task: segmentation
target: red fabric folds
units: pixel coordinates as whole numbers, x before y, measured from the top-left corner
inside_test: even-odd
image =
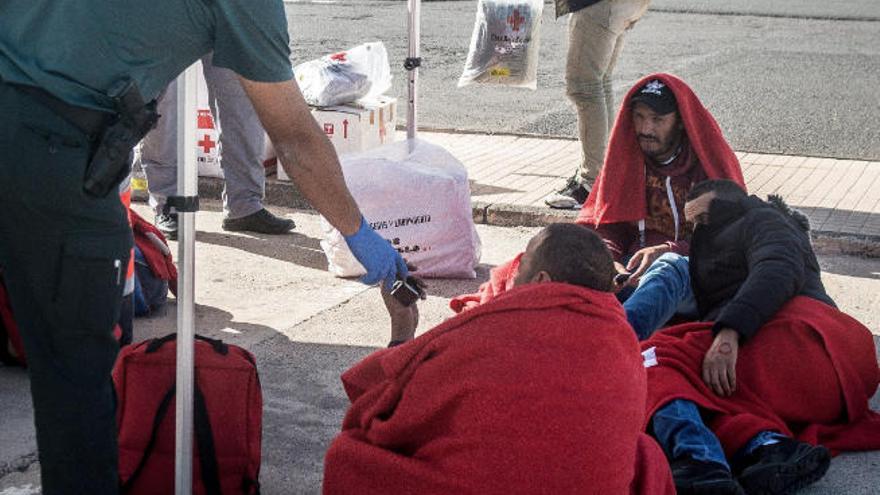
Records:
[[[452,298],[449,303],[452,310],[457,313],[474,308],[485,303],[513,287],[513,282],[519,268],[520,261],[524,253],[521,253],[512,260],[502,265],[497,266],[490,271],[490,277],[488,281],[480,285],[477,293],[460,295]]]
[[[834,308],[810,298],[799,296],[791,301],[751,339],[740,348],[737,364],[737,391],[730,397],[719,397],[701,379],[702,361],[713,339],[710,329],[713,323],[692,323],[669,328],[641,343],[643,351],[654,347],[658,365],[648,368],[648,418],[669,401],[679,398],[687,399],[714,413],[708,423],[720,440],[728,455],[732,455],[760,430],[775,430],[813,444],[822,444],[835,451],[880,450],[880,415],[870,410],[868,402],[880,382],[880,376],[873,338],[869,330],[854,319]]]
[[[334,440],[325,458],[324,493],[331,494],[562,493],[673,493],[668,465],[654,442],[642,433],[645,391],[645,373],[634,336],[614,295],[556,283],[543,283],[514,288],[485,305],[459,315],[403,346],[376,352],[345,373],[342,379],[352,404],[344,420],[341,434]]]
[[[133,210],[129,209],[134,239],[137,246],[141,251],[151,270],[156,277],[169,282],[169,288],[173,294],[177,295],[177,272],[170,250],[168,250],[167,241],[163,233],[156,227],[144,219]]]
[[[659,73],[646,76],[634,85],[627,94],[621,106],[611,133],[603,167],[576,222],[596,226],[609,223],[638,221],[646,217],[645,179],[644,156],[638,143],[629,110],[632,96],[651,80],[660,80],[670,88],[676,97],[679,113],[682,119],[689,143],[709,179],[728,178],[746,187],[737,157],[725,139],[716,121],[685,82],[670,74]]]

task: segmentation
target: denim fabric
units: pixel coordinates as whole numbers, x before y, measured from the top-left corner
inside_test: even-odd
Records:
[[[672,460],[684,457],[688,457],[698,461],[713,462],[729,467],[723,449],[714,433],[706,426],[695,403],[687,400],[677,399],[660,408],[654,415],[652,419],[654,434],[668,458]],[[761,446],[774,444],[787,437],[775,431],[762,431],[755,435],[733,458],[734,463],[752,453]]]
[[[696,302],[690,282],[688,258],[674,253],[666,253],[659,257],[648,269],[640,279],[638,287],[623,304],[628,320],[640,340],[646,339],[655,331],[664,325],[672,316],[678,314],[695,320],[698,316]]]
[[[652,418],[652,423],[655,436],[667,456],[671,460],[688,457],[698,461],[718,463],[729,468],[723,449],[719,441],[712,431],[704,424],[698,408],[695,403],[687,400],[678,399],[671,402],[659,409]]]

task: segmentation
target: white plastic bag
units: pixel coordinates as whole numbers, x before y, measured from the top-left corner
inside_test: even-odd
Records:
[[[418,267],[417,275],[424,277],[475,278],[475,268],[480,259],[481,244],[473,222],[469,185],[467,171],[458,160],[442,148],[419,139],[394,143],[362,153],[342,156],[341,163],[347,185],[367,220],[378,234],[390,242],[408,262]],[[327,257],[330,272],[339,277],[362,276],[365,272],[363,267],[352,255],[342,235],[322,217],[323,238],[321,245]]]
[[[479,0],[477,9],[476,20],[466,65],[458,83],[459,88],[474,83],[493,84],[536,89],[541,22],[544,4],[543,0]]]
[[[297,65],[294,69],[296,79],[307,102],[314,106],[334,106],[353,102],[363,98],[372,98],[381,95],[391,88],[391,74],[387,52],[382,42],[372,42],[356,46],[350,49]]]

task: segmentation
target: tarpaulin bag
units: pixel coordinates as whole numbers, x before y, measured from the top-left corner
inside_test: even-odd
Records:
[[[459,88],[474,83],[492,84],[537,89],[537,70],[539,54],[540,32],[544,0],[479,0],[477,8],[475,24],[465,68],[458,82]]]
[[[193,495],[258,494],[261,453],[262,393],[253,355],[240,347],[197,335],[194,347],[195,368],[194,406]],[[174,493],[175,465],[176,333],[127,347],[120,353],[113,371],[113,379],[118,398],[117,415],[121,493],[133,495],[161,495]]]
[[[466,168],[453,156],[443,148],[418,139],[389,144],[361,153],[345,155],[340,160],[347,186],[371,227],[394,247],[410,263],[418,267],[418,276],[430,278],[476,278],[475,268],[481,256],[481,242],[474,225],[469,182]],[[342,234],[322,216],[323,237],[321,246],[328,260],[328,270],[338,277],[356,277],[367,272],[352,254]]]
[[[25,354],[23,344],[19,334],[18,327],[13,317],[11,306],[7,292],[1,276],[0,277],[0,362],[13,366],[26,366]]]

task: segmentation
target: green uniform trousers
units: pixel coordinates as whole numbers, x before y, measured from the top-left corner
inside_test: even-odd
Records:
[[[80,130],[17,89],[0,81],[0,267],[9,292],[13,311],[21,332],[28,363],[44,495],[111,494],[118,492],[115,396],[110,373],[119,349],[112,332],[119,313],[132,237],[125,209],[114,192],[101,200],[87,196],[82,189],[86,166],[94,146]]]

